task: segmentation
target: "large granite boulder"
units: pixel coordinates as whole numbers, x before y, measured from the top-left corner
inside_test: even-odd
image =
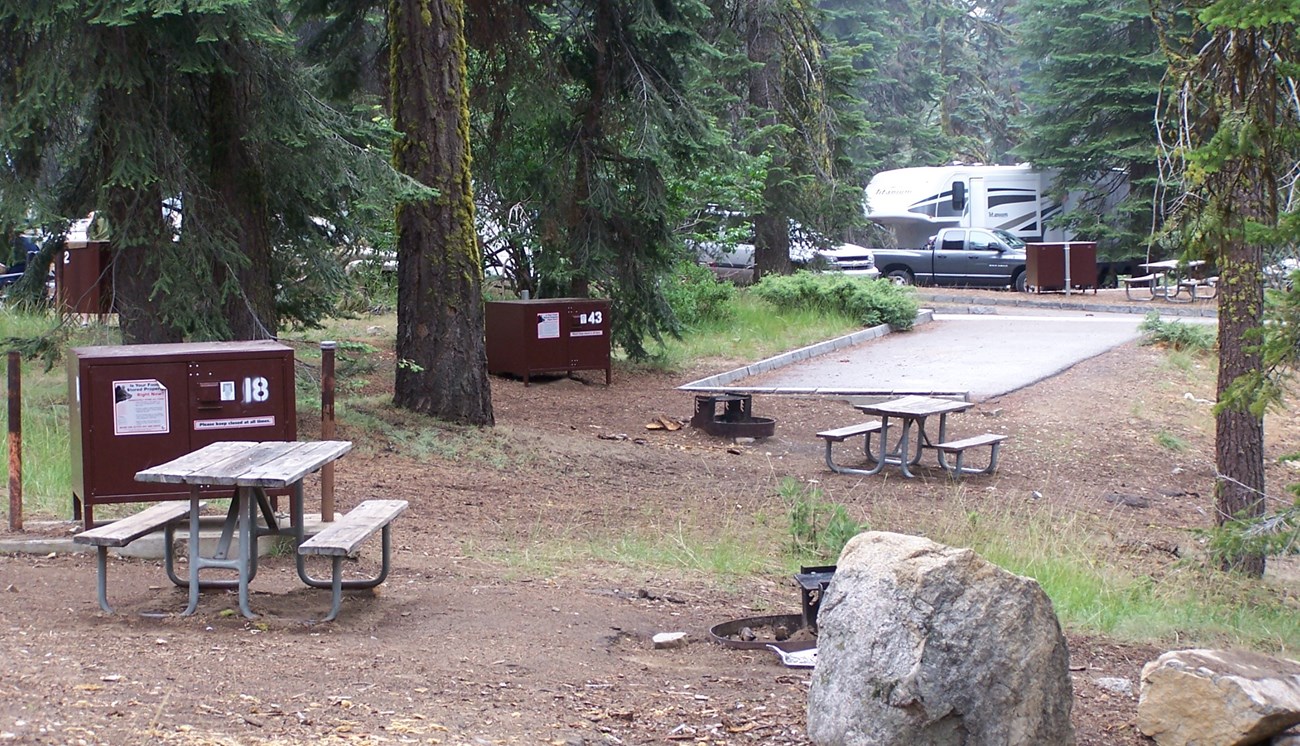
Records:
[[[948,547],[920,537],[878,532],[860,534],[845,546],[818,613],[818,662],[814,671],[808,706],[808,735],[817,746],[932,746],[965,744],[985,746],[1070,746],[1075,740],[1070,720],[1072,701],[1067,645],[1049,600],[1035,581],[1007,573],[968,550]]]
[[[1231,746],[1264,743],[1293,725],[1300,724],[1300,662],[1270,657],[1252,652],[1195,649],[1168,652],[1143,667],[1138,712],[1138,728],[1162,746],[1204,745]]]

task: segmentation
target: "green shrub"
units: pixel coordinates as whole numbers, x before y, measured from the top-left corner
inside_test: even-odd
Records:
[[[867,327],[888,324],[901,331],[912,327],[918,308],[913,289],[882,280],[872,280],[835,273],[813,273],[800,271],[790,276],[766,276],[752,289],[759,297],[783,310],[809,309],[819,311],[844,313]]]
[[[671,281],[665,287],[665,296],[677,320],[685,327],[692,328],[708,321],[723,321],[731,318],[734,313],[733,303],[737,295],[736,287],[728,282],[719,282],[709,268],[690,262],[682,262],[675,268]]]
[[[1170,321],[1162,320],[1157,311],[1148,312],[1138,330],[1144,333],[1143,344],[1152,345],[1163,345],[1175,350],[1208,350],[1213,348],[1216,342],[1215,327],[1207,325],[1187,324],[1176,320]]]
[[[787,477],[779,485],[778,492],[789,505],[791,552],[798,557],[812,557],[819,561],[829,561],[838,557],[846,543],[859,533],[867,529],[867,525],[853,519],[844,505],[823,500],[821,490],[814,486],[802,486],[795,479]]]

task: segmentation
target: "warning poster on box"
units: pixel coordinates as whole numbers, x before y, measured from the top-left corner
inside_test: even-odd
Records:
[[[165,434],[169,432],[169,410],[168,389],[157,379],[113,381],[114,411],[114,433],[119,436],[130,435]]]

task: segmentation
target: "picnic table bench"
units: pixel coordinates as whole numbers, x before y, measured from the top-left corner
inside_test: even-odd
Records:
[[[872,436],[883,428],[880,420],[866,422],[842,427],[817,433],[817,437],[822,438],[825,442],[825,461],[828,467],[833,471],[841,473],[853,473],[858,470],[840,466],[834,462],[832,451],[834,443],[838,443],[857,436],[865,436],[864,453],[873,460],[877,460],[871,447]]]
[[[121,548],[144,536],[155,532],[161,527],[164,531],[164,555],[167,572],[173,581],[177,580],[174,571],[174,533],[176,525],[183,519],[187,518],[194,507],[188,503],[160,503],[128,517],[84,531],[74,536],[74,543],[91,545],[97,547],[97,591],[99,604],[102,610],[110,614],[114,612],[107,600],[107,552],[110,547]]]
[[[1007,436],[1002,434],[987,433],[953,441],[934,444],[933,448],[940,453],[941,466],[949,471],[955,476],[963,474],[990,474],[996,470],[1000,446]],[[973,468],[964,466],[964,456],[967,449],[989,446],[991,451],[987,466],[983,468]],[[955,464],[949,468],[943,454],[955,454]]]
[[[343,588],[372,588],[384,582],[390,569],[391,547],[390,525],[408,506],[408,501],[375,499],[362,502],[321,532],[302,542],[298,548],[299,555],[313,554],[330,556],[332,561],[332,575],[329,583],[332,593],[330,612],[320,621],[331,621],[338,616],[341,605]],[[343,581],[341,563],[344,558],[354,556],[363,542],[377,531],[382,531],[382,566],[377,576],[369,579]]]

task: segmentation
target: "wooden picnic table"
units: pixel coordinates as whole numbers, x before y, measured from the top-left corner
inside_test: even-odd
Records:
[[[1191,260],[1187,261],[1172,259],[1141,264],[1150,274],[1148,275],[1150,296],[1148,300],[1160,298],[1176,302],[1188,302],[1213,298],[1217,293],[1217,278],[1199,278],[1200,270],[1208,264],[1202,260]]]
[[[137,473],[137,481],[188,485],[190,489],[188,606],[181,615],[192,615],[197,609],[201,585],[200,569],[217,568],[238,571],[238,581],[207,581],[202,587],[238,587],[240,610],[246,618],[257,618],[249,607],[249,584],[257,570],[257,540],[261,536],[280,532],[266,489],[290,488],[290,530],[296,549],[304,540],[303,478],[351,451],[351,441],[319,441],[217,442],[180,457]],[[200,554],[200,489],[213,486],[234,487],[231,502],[216,551],[210,558]],[[312,578],[306,572],[303,556],[295,552],[300,580],[314,587],[329,588],[331,583]],[[235,528],[239,536],[236,557],[227,558]],[[266,525],[258,526],[259,509]]]
[[[911,478],[915,476],[909,468],[919,463],[924,449],[947,440],[947,415],[969,409],[975,404],[968,401],[916,395],[911,395],[874,403],[853,405],[865,414],[881,417],[880,437],[880,454],[866,453],[876,462],[872,468],[855,472],[867,474],[878,474],[886,464],[898,466],[904,477]],[[926,429],[927,420],[934,415],[939,415],[937,438],[932,441]],[[895,445],[890,445],[890,428],[901,428]],[[948,470],[943,453],[939,452],[940,465]],[[916,449],[910,448],[914,436]]]

